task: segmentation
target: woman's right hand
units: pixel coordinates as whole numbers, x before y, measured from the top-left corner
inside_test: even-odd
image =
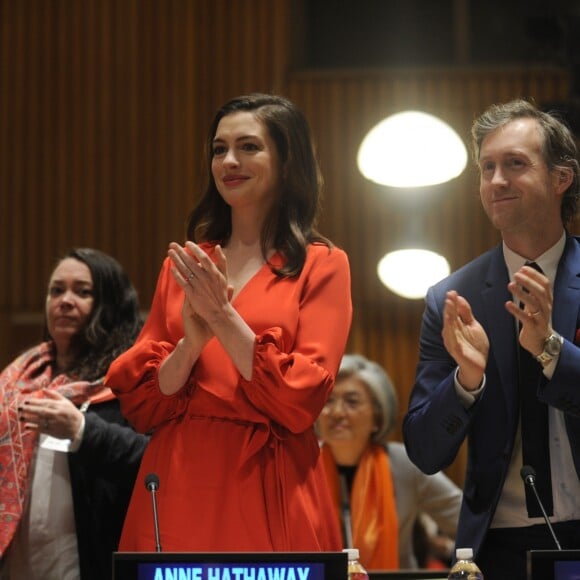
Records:
[[[20,421],[25,422],[25,427],[61,439],[73,439],[79,431],[83,421],[83,415],[71,401],[57,392],[49,389],[45,389],[26,398],[18,409]]]
[[[194,258],[183,247],[176,243],[171,243],[168,252],[168,257],[173,261],[172,275],[184,291],[184,300],[182,308],[182,318],[184,330],[184,336],[178,343],[175,349],[162,363],[159,370],[159,385],[162,392],[168,395],[175,393],[186,383],[197,360],[205,344],[213,337],[214,333],[206,322],[195,309],[193,303],[195,299],[189,278]],[[218,254],[217,270],[227,279],[227,272],[225,262]],[[227,297],[230,302],[233,294],[233,288],[227,285]]]
[[[185,301],[190,305],[188,311],[182,315],[187,315],[194,324],[189,326],[193,329],[199,329],[198,321],[208,322],[215,312],[221,312],[224,304],[231,302],[233,294],[233,287],[228,284],[227,262],[219,244],[215,249],[216,262],[213,262],[207,254],[195,244],[187,242],[184,248],[177,243],[171,242],[168,254],[173,263],[172,274],[185,293]],[[184,317],[184,326],[186,322]]]
[[[184,330],[183,346],[194,350],[199,349],[212,337],[213,333],[203,318],[196,312],[191,300],[192,288],[190,283],[191,269],[186,260],[192,260],[192,256],[188,256],[184,248],[173,241],[169,246],[168,255],[174,264],[171,271],[174,278],[184,291],[184,301],[182,309],[182,318]]]

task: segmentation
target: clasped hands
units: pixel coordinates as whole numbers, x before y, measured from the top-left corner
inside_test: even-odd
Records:
[[[196,244],[188,240],[183,247],[173,241],[169,246],[168,255],[173,262],[172,273],[175,279],[184,291],[185,297],[182,315],[184,326],[184,336],[186,340],[197,341],[200,337],[207,341],[213,334],[211,327],[213,322],[223,315],[224,310],[230,303],[233,293],[233,287],[228,284],[227,261],[221,246],[217,245],[215,249],[216,263]]]
[[[446,349],[459,366],[458,381],[466,390],[477,390],[482,382],[489,354],[489,339],[481,324],[476,320],[467,300],[453,290],[447,293],[444,307],[442,336]],[[508,289],[515,299],[506,302],[505,307],[520,324],[519,343],[535,357],[542,352],[545,340],[553,331],[551,324],[551,316],[553,304],[553,296],[550,283],[546,276],[529,266],[523,266],[514,276],[514,280],[508,284]]]

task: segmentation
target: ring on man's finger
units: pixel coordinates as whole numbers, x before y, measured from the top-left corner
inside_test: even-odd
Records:
[[[540,311],[538,310],[534,312],[530,312],[529,315],[529,316],[533,317],[539,315],[540,313]]]
[[[195,274],[192,272],[191,272],[187,279],[189,280],[187,281],[190,281],[194,279],[195,278]]]

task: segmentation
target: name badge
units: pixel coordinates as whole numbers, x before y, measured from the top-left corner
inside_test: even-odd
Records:
[[[44,449],[52,450],[54,451],[68,453],[70,448],[71,443],[71,439],[61,439],[50,436],[41,437],[40,447]]]

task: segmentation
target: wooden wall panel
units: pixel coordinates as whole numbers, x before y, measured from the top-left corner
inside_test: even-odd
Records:
[[[289,66],[290,50],[290,23],[300,3],[290,0],[271,2],[267,0],[203,0],[195,3],[196,9],[195,51],[198,57],[195,62],[197,69],[196,76],[198,83],[195,89],[198,99],[197,114],[203,134],[217,108],[231,97],[251,92],[283,92]]]
[[[0,266],[7,283],[0,285],[0,365],[6,364],[20,349],[38,340],[46,279],[57,257],[71,246],[95,246],[116,256],[125,266],[139,291],[143,308],[149,306],[160,264],[170,240],[183,240],[185,221],[199,193],[203,143],[206,129],[216,108],[232,95],[258,90],[283,92],[280,85],[287,72],[289,1],[247,0],[59,0],[48,2],[37,0],[0,0]]]
[[[125,264],[147,300],[167,239],[183,233],[183,201],[190,196],[192,175],[186,153],[191,153],[193,135],[182,129],[191,128],[196,94],[185,95],[183,82],[193,75],[192,54],[185,55],[186,39],[193,34],[189,3],[175,1],[164,3],[133,1],[113,2],[96,0],[84,2],[3,2],[2,36],[13,60],[2,70],[2,111],[12,121],[1,130],[7,146],[3,150],[2,197],[9,220],[1,234],[11,250],[1,257],[12,277],[8,292],[0,294],[2,308],[27,309],[42,305],[42,287],[55,257],[72,245],[94,245],[114,254]]]

